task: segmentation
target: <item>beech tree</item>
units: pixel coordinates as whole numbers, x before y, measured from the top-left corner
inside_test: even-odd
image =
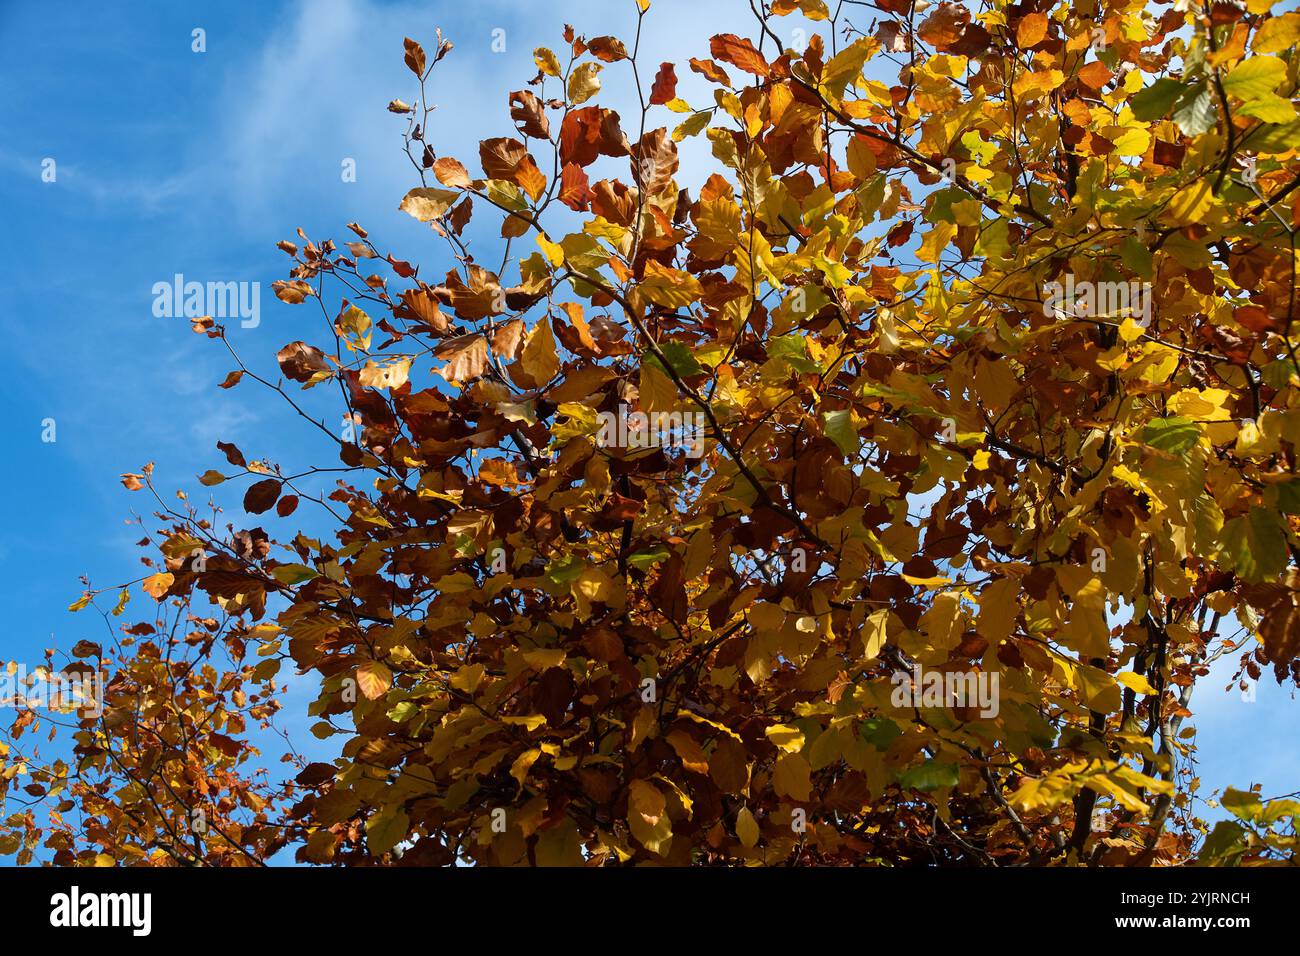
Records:
[[[246,482],[242,515],[157,493],[150,468],[123,481],[154,499],[145,579],[87,591],[73,608],[100,607],[110,636],[48,666],[106,675],[101,713],[20,711],[1,749],[6,820],[0,850],[62,864],[257,865],[283,850],[316,864],[640,865],[1129,865],[1293,862],[1297,802],[1248,789],[1199,793],[1192,696],[1219,657],[1240,659],[1238,680],[1300,681],[1300,369],[1294,348],[1300,128],[1294,107],[1300,13],[1273,13],[1273,1],[1158,4],[1102,0],[952,3],[756,0],[688,63],[643,63],[638,42],[565,30],[557,48],[535,50],[537,74],[503,97],[501,132],[471,156],[439,152],[434,101],[466,82],[444,37],[404,41],[413,87],[392,104],[413,178],[399,209],[427,225],[430,245],[398,256],[356,222],[349,238],[281,241],[292,264],[276,295],[325,321],[278,351],[279,375],[241,357],[228,331],[209,317],[193,325],[235,364],[221,388],[261,388],[293,407],[338,455],[311,468],[279,464],[271,435],[254,460],[229,443],[202,485]],[[312,732],[338,750],[332,763],[262,759],[290,671],[319,684]],[[353,435],[310,413],[301,390],[332,391]],[[711,168],[687,181],[677,150],[686,139],[707,143]],[[600,106],[602,80],[631,77],[636,109]],[[65,724],[72,759],[42,760],[35,735]],[[711,95],[678,95],[683,70],[704,78]],[[332,534],[294,533],[308,506]],[[142,621],[122,624],[130,597],[148,605]],[[1207,798],[1233,819],[1206,823]]]

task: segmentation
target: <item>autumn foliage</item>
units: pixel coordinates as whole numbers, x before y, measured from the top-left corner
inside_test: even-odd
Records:
[[[278,351],[278,375],[237,355],[238,337],[208,319],[194,325],[237,365],[221,387],[266,388],[338,451],[309,470],[275,463],[275,448],[222,448],[203,485],[246,482],[242,516],[157,494],[149,576],[125,586],[150,612],[128,627],[118,589],[89,588],[79,607],[106,600],[107,643],[77,645],[74,665],[108,675],[102,715],[20,712],[3,747],[4,851],[65,864],[253,865],[281,852],[317,864],[1132,865],[1292,861],[1297,803],[1243,790],[1220,795],[1233,820],[1204,823],[1190,698],[1219,656],[1240,658],[1240,680],[1300,678],[1300,369],[1294,349],[1300,128],[1294,107],[1300,14],[1271,12],[1271,0],[1153,5],[1095,0],[861,5],[778,0],[736,10],[736,27],[685,63],[641,63],[636,42],[564,32],[560,48],[536,50],[537,75],[502,97],[501,134],[461,157],[438,152],[435,101],[463,83],[446,39],[404,45],[418,87],[390,104],[417,182],[399,207],[427,226],[430,246],[397,256],[354,222],[349,239],[281,241],[293,267],[275,294],[302,310],[301,337]],[[319,688],[312,732],[338,750],[333,763],[263,759],[289,672]],[[699,416],[704,450],[602,439],[602,412]],[[946,698],[899,705],[896,678],[925,672],[998,680],[995,714]],[[51,722],[68,725],[69,760],[43,760],[34,741]],[[621,73],[638,105],[630,114],[602,106],[602,83]],[[1135,288],[1125,312],[1060,292]],[[304,409],[326,391],[355,435]],[[678,147],[704,143],[710,168],[685,174]],[[126,485],[154,493],[148,469]],[[797,21],[808,42],[788,48]]]

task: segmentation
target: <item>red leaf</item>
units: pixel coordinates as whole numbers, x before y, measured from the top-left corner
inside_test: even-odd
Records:
[[[651,90],[650,103],[654,105],[664,104],[675,98],[677,80],[673,63],[667,62],[662,63],[656,76]]]
[[[582,211],[586,209],[593,195],[588,178],[584,170],[576,164],[570,163],[563,167],[561,179],[561,187],[558,199],[563,203],[576,211]]]

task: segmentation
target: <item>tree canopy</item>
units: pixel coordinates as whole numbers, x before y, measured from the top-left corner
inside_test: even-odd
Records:
[[[404,42],[413,88],[391,104],[415,181],[399,208],[427,226],[431,246],[397,255],[355,222],[349,238],[281,241],[292,264],[275,295],[302,310],[301,337],[278,351],[278,374],[240,356],[235,335],[208,317],[193,324],[236,364],[221,388],[262,388],[295,409],[338,455],[305,469],[227,443],[202,485],[246,482],[242,515],[159,494],[150,468],[123,481],[155,499],[148,576],[118,588],[89,588],[73,608],[101,608],[112,640],[77,644],[69,668],[106,674],[102,713],[20,711],[0,748],[1,851],[68,864],[255,865],[284,850],[315,864],[664,865],[1132,865],[1293,861],[1296,802],[1242,788],[1218,797],[1232,819],[1206,823],[1190,696],[1224,654],[1240,658],[1240,680],[1300,680],[1300,372],[1294,347],[1300,127],[1295,111],[1300,13],[1273,13],[1271,0],[1148,5],[1120,0],[839,4],[832,0],[755,0],[687,63],[643,63],[637,40],[565,32],[555,49],[535,50],[537,74],[503,97],[501,133],[462,157],[438,151],[436,101],[466,82],[443,35]],[[262,760],[289,675],[318,687],[312,733],[338,749],[333,763]],[[73,745],[70,759],[41,759],[36,734],[62,722]],[[602,81],[631,77],[636,109],[602,107]],[[344,435],[305,406],[328,390],[350,425]],[[683,142],[707,144],[708,168],[687,173],[678,153]],[[677,93],[685,72],[709,95]],[[328,535],[296,530],[308,512]]]

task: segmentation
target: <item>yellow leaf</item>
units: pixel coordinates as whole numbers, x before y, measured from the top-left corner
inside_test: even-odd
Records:
[[[1152,686],[1146,677],[1133,671],[1124,671],[1115,675],[1116,680],[1125,687],[1145,696],[1153,695],[1157,693],[1156,689]]]
[[[806,759],[798,754],[785,754],[778,758],[773,768],[773,787],[777,793],[801,802],[809,800],[811,795],[810,766]]]
[[[753,848],[758,842],[760,835],[760,829],[751,811],[746,807],[742,807],[737,815],[736,834],[745,848]]]
[[[563,73],[557,55],[548,48],[540,47],[534,50],[534,59],[536,64],[541,72],[552,77],[560,77]]]
[[[784,724],[778,724],[766,728],[765,733],[769,740],[779,749],[786,753],[797,753],[803,748],[805,740],[803,732],[796,727]]]
[[[675,730],[667,735],[666,739],[676,752],[685,769],[695,773],[708,774],[708,758],[699,745],[689,734],[681,730]]]
[[[549,320],[546,316],[541,316],[530,333],[520,356],[519,362],[510,368],[512,377],[527,387],[541,387],[548,383],[559,370],[559,362]],[[524,382],[517,371],[522,371]]]
[[[867,661],[876,659],[887,640],[887,624],[890,611],[883,608],[872,613],[864,623],[863,634],[864,647]]]
[[[1261,25],[1252,42],[1252,49],[1254,53],[1264,54],[1284,52],[1300,44],[1300,13],[1291,12],[1267,20]]]
[[[515,778],[521,789],[524,785],[528,772],[531,767],[541,755],[542,751],[536,748],[532,748],[519,755],[512,765],[510,775]]]
[[[642,363],[640,370],[639,391],[642,410],[646,412],[671,412],[677,407],[678,389],[665,372],[661,371],[656,363],[647,361]]]
[[[937,263],[941,254],[947,246],[957,231],[957,225],[947,222],[940,222],[926,235],[917,253],[917,259],[922,262]]]
[[[392,389],[399,388],[408,381],[411,362],[409,358],[384,366],[378,366],[372,361],[368,361],[358,374],[358,380],[362,386],[383,389]]]
[[[174,581],[174,575],[167,572],[162,572],[150,576],[144,579],[142,583],[143,590],[156,600],[161,600]]]
[[[552,265],[559,266],[563,264],[564,260],[564,249],[560,244],[552,242],[539,233],[536,238],[539,245]]]
[[[584,863],[581,838],[573,821],[566,818],[559,823],[540,832],[536,843],[535,856],[537,865],[541,867],[581,867]]]
[[[1110,713],[1120,710],[1122,700],[1120,688],[1108,674],[1098,668],[1087,665],[1080,665],[1075,672],[1075,687],[1084,703],[1091,709],[1103,713]]]
[[[1176,223],[1188,223],[1201,222],[1214,204],[1212,183],[1209,178],[1203,178],[1175,195],[1166,210]]]
[[[586,102],[600,90],[601,86],[599,75],[602,68],[600,64],[593,62],[588,62],[573,70],[568,81],[568,94],[570,102],[575,105]]]
[[[652,852],[662,856],[667,854],[672,838],[671,822],[667,813],[665,796],[653,784],[640,779],[632,781],[629,787],[628,806],[628,823],[634,837]]]
[[[703,289],[698,279],[688,273],[666,267],[653,260],[649,260],[646,265],[645,276],[638,288],[642,294],[652,302],[670,308],[678,308],[683,307],[699,299],[703,294]]]
[[[409,191],[399,205],[399,210],[407,213],[423,223],[443,216],[460,195],[458,191],[428,187],[417,187]]]

